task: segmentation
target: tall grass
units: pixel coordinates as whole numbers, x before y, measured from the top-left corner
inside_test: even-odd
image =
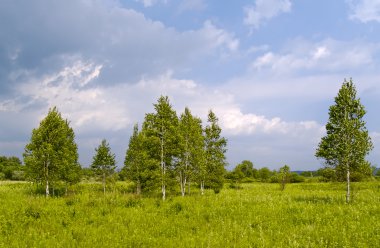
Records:
[[[316,183],[288,185],[284,191],[280,191],[278,185],[257,183],[243,184],[240,190],[224,188],[219,195],[207,190],[203,197],[194,190],[192,195],[184,197],[179,196],[171,197],[164,202],[159,198],[141,198],[128,193],[127,185],[119,184],[111,191],[104,195],[97,184],[82,184],[68,196],[47,198],[34,193],[35,189],[29,184],[0,184],[0,247],[380,247],[380,186],[378,182],[354,183],[354,200],[352,204],[345,204],[344,184]]]

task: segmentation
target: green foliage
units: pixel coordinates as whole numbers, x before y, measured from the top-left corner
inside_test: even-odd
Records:
[[[318,175],[322,176],[321,181],[326,182],[333,182],[337,181],[337,175],[335,171],[336,170],[328,167],[324,167],[326,168],[322,168],[317,171]]]
[[[255,169],[253,163],[251,161],[247,160],[243,160],[242,162],[235,167],[234,172],[235,170],[238,171],[238,170],[241,171],[244,175],[244,177],[257,178],[257,169]]]
[[[93,157],[93,161],[91,165],[91,167],[96,175],[101,177],[102,178],[103,186],[103,190],[105,194],[106,184],[106,179],[112,176],[112,175],[115,171],[116,167],[115,154],[112,153],[109,145],[105,139],[103,139],[100,144],[95,150],[95,154]]]
[[[356,96],[356,89],[352,81],[345,80],[335,99],[335,104],[330,107],[329,112],[329,120],[326,126],[327,135],[323,137],[316,151],[316,157],[324,160],[326,166],[334,168],[337,175],[337,179],[343,181],[345,177],[347,184],[347,194],[346,198],[348,203],[350,200],[350,173],[362,174],[363,177],[370,168],[370,164],[364,159],[373,148],[373,146],[364,122],[363,118],[366,112],[360,101]],[[360,175],[355,177],[359,179]]]
[[[2,175],[0,176],[0,180],[14,180],[18,181],[23,180],[25,179],[24,174],[24,167],[22,164],[21,160],[17,157],[12,157],[0,156],[0,172]]]
[[[37,129],[33,129],[30,142],[25,148],[24,159],[28,179],[37,182],[44,182],[46,187],[46,195],[50,195],[49,183],[53,183],[56,181],[62,180],[68,183],[74,183],[79,181],[77,175],[78,171],[80,171],[80,166],[78,163],[78,155],[77,146],[74,140],[75,137],[73,129],[69,126],[69,122],[63,119],[55,106],[42,121]]]
[[[316,152],[316,157],[324,160],[326,166],[336,169],[338,180],[344,180],[346,176],[347,171],[360,173],[362,170],[366,171],[369,164],[365,159],[366,156],[373,147],[372,143],[365,125],[363,118],[366,112],[359,99],[356,98],[356,90],[352,80],[344,82],[335,99],[335,104],[330,107],[329,112],[329,120],[326,126],[327,135],[323,137]]]
[[[191,181],[195,181],[201,175],[200,171],[203,170],[205,156],[204,149],[204,140],[202,127],[202,123],[201,119],[193,116],[190,111],[186,106],[184,113],[182,113],[180,117],[178,131],[180,140],[179,144],[181,149],[179,156],[179,161],[176,166],[176,171],[179,178],[181,189],[182,196],[186,195],[185,194],[186,188],[186,184],[190,184]]]
[[[286,185],[286,184],[290,182],[290,175],[291,175],[290,171],[290,167],[287,165],[285,165],[279,169],[279,171],[278,176],[281,189],[282,190],[284,190]]]
[[[291,174],[290,172],[289,181],[289,182],[294,183],[300,183],[305,182],[305,178],[301,175],[297,174],[299,173],[293,172]]]
[[[167,96],[161,96],[155,105],[154,103],[155,113],[146,114],[142,132],[145,134],[146,140],[144,147],[148,153],[149,165],[152,167],[148,176],[152,179],[150,183],[155,184],[159,179],[163,199],[165,199],[167,186],[174,185],[174,169],[178,160],[180,152],[178,129],[178,118],[175,111],[173,110],[171,105]]]
[[[317,172],[315,171],[303,171],[299,174],[304,177],[311,178],[315,176],[317,176]]]
[[[226,148],[227,144],[227,140],[223,137],[221,137],[221,129],[218,123],[218,119],[215,114],[211,111],[209,111],[208,118],[208,124],[205,129],[205,148],[206,170],[206,175],[204,175],[205,185],[213,189],[215,193],[219,193],[223,186],[225,170],[226,160],[225,154],[227,150]]]
[[[156,181],[154,173],[151,172],[157,169],[153,160],[149,158],[148,153],[147,147],[148,141],[144,133],[138,131],[138,126],[137,123],[134,127],[133,135],[130,137],[128,149],[127,149],[123,168],[121,174],[127,179],[135,183],[135,192],[138,194],[147,190],[151,189],[155,183],[151,183]]]
[[[85,181],[90,181],[94,179],[95,175],[94,170],[91,167],[87,168],[82,168],[80,175],[81,173],[81,179]]]
[[[19,183],[0,184],[0,247],[219,247],[380,247],[380,202],[379,182],[354,183],[355,199],[351,205],[345,204],[341,193],[345,186],[339,183],[289,184],[284,192],[278,192],[278,185],[260,183],[246,184],[238,191],[226,188],[217,195],[206,189],[204,197],[195,194],[187,197],[170,197],[164,202],[156,198],[137,197],[124,191],[130,184],[117,182],[117,189],[104,195],[93,190],[98,184],[78,184],[73,186],[79,193],[61,197],[47,199],[43,197],[30,195],[31,185]]]
[[[233,171],[229,172],[226,174],[226,178],[230,180],[231,181],[230,188],[240,189],[241,188],[240,185],[245,177],[244,173],[240,170],[235,168]]]
[[[273,174],[273,172],[267,167],[263,167],[259,169],[257,173],[258,173],[258,179],[259,179],[263,182],[269,182],[271,177]]]

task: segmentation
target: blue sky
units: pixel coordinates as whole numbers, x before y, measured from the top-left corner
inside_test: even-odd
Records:
[[[298,0],[254,0],[250,1],[184,0],[105,0],[49,1],[45,0],[25,1],[0,0],[0,154],[21,157],[25,144],[29,141],[31,133],[52,106],[57,106],[65,118],[69,119],[75,131],[80,154],[80,162],[85,166],[89,165],[95,149],[104,137],[108,140],[117,157],[118,165],[122,166],[125,152],[134,122],[142,123],[145,113],[153,111],[153,104],[161,94],[169,96],[178,115],[187,106],[205,121],[209,109],[213,109],[219,118],[225,136],[228,140],[228,161],[231,168],[243,160],[250,160],[259,168],[265,166],[275,170],[287,163],[293,170],[319,169],[322,165],[314,156],[316,146],[325,132],[324,126],[328,118],[328,110],[344,79],[352,77],[362,102],[368,112],[365,119],[375,147],[368,158],[376,166],[380,158],[380,119],[377,114],[380,101],[379,67],[380,43],[380,1],[360,0],[330,1]]]

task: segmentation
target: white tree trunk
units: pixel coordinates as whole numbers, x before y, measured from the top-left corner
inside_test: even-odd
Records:
[[[201,181],[201,195],[204,195],[204,181]]]
[[[184,177],[183,184],[183,188],[182,186],[183,190],[183,195],[181,196],[185,196],[186,189],[186,185],[187,181],[186,174]]]
[[[181,193],[182,197],[185,196],[185,186],[183,177],[183,173],[180,171],[179,175],[180,173],[180,181]]]
[[[48,169],[49,165],[49,162],[45,162],[45,173],[46,183],[46,187],[45,191],[46,197],[49,197],[49,178],[48,180],[49,174],[49,167]]]
[[[166,198],[166,185],[163,184],[162,187],[162,199],[165,200]]]
[[[348,168],[347,170],[347,190],[346,199],[346,203],[349,203],[350,201],[350,172]]]
[[[49,195],[49,182],[47,178],[46,183],[46,197],[50,196]]]

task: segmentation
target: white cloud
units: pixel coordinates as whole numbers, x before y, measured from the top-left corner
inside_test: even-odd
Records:
[[[320,46],[319,48],[318,46],[312,54],[313,58],[316,60],[327,57],[331,54],[330,53],[327,47],[323,46]]]
[[[107,130],[117,130],[125,128],[135,121],[138,114],[147,112],[151,105],[161,94],[168,95],[173,99],[175,107],[178,111],[182,111],[185,106],[189,106],[195,114],[201,116],[205,121],[208,110],[212,109],[218,114],[223,128],[228,135],[250,135],[258,133],[291,135],[308,130],[320,130],[318,124],[312,121],[300,122],[286,122],[277,117],[269,118],[251,113],[243,114],[236,102],[233,94],[218,90],[202,87],[192,80],[180,79],[174,79],[172,71],[168,71],[155,78],[143,78],[135,84],[127,84],[108,87],[91,86],[90,82],[99,76],[102,66],[80,60],[74,62],[72,66],[67,66],[60,71],[51,75],[47,75],[42,78],[35,78],[21,85],[17,90],[18,96],[30,98],[27,103],[8,100],[1,102],[2,111],[19,111],[37,102],[41,102],[50,107],[57,106],[72,122],[73,126],[79,129],[96,128]]]
[[[256,29],[258,29],[262,22],[270,19],[282,13],[291,12],[291,5],[292,5],[290,0],[256,0],[254,6],[247,6],[244,8],[245,16],[244,20],[244,24],[251,26]]]
[[[378,52],[380,47],[376,44],[366,43],[359,41],[351,41],[347,42],[330,39],[326,39],[316,43],[311,42],[304,40],[295,40],[291,42],[284,48],[282,52],[276,53],[272,51],[268,51],[264,54],[257,57],[251,64],[251,68],[255,70],[261,70],[266,69],[272,72],[283,74],[290,74],[305,71],[313,71],[336,72],[349,69],[351,70],[360,69],[364,67],[370,68],[373,63],[375,53]]]
[[[243,114],[240,109],[235,107],[224,110],[220,110],[221,114],[221,122],[227,133],[236,134],[244,134],[248,135],[257,133],[272,134],[280,134],[284,135],[297,136],[306,131],[312,131],[316,133],[319,137],[324,132],[324,128],[314,121],[290,122],[286,122],[277,117],[269,119],[264,116],[261,116],[253,114]]]
[[[105,94],[106,92],[100,87],[85,87],[92,81],[99,76],[102,66],[89,62],[80,61],[74,61],[73,65],[65,67],[56,73],[46,75],[41,78],[34,78],[22,84],[16,89],[18,97],[12,101],[13,111],[21,111],[26,108],[35,104],[42,104],[41,109],[37,110],[40,112],[40,118],[46,114],[46,106],[50,107],[57,106],[64,116],[71,120],[74,127],[79,129],[83,127],[97,128],[111,130],[117,130],[126,127],[129,123],[117,100]]]
[[[234,35],[222,29],[219,29],[215,26],[213,24],[210,20],[207,20],[204,24],[203,28],[199,31],[202,36],[206,38],[209,42],[209,44],[213,44],[214,48],[221,47],[227,48],[228,53],[229,52],[233,52],[238,50],[239,46],[239,41],[238,39],[234,37]],[[210,42],[213,41],[214,43]]]
[[[378,0],[350,0],[349,3],[351,8],[350,19],[354,20],[358,20],[361,22],[366,23],[372,21],[380,22],[380,1]]]

